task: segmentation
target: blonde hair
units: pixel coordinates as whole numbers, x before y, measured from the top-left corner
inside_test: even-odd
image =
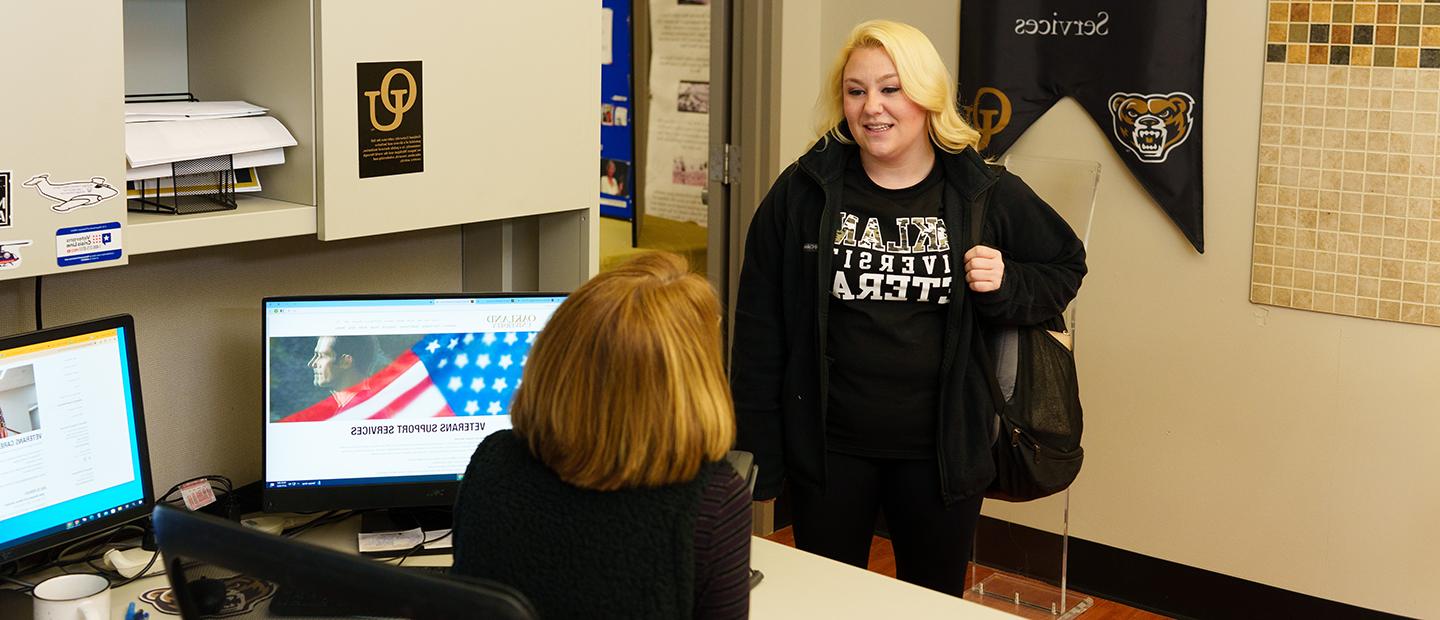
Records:
[[[570,295],[547,323],[530,353],[511,410],[514,432],[527,443],[532,453],[567,482],[579,487],[605,491],[627,488],[660,486],[695,479],[703,462],[721,459],[733,444],[735,432],[733,406],[723,366],[719,302],[706,279],[689,272],[685,259],[671,253],[647,253],[594,277]]]
[[[957,110],[955,84],[930,40],[919,30],[907,24],[884,20],[862,22],[853,29],[836,58],[820,96],[817,130],[822,139],[834,139],[847,145],[854,141],[840,130],[846,121],[843,108],[844,70],[852,52],[858,49],[877,48],[885,52],[895,64],[902,92],[912,101],[929,112],[928,134],[932,142],[947,152],[958,152],[978,144],[981,135],[964,121]]]

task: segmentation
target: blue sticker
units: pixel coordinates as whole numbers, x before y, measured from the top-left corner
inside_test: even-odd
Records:
[[[59,229],[56,233],[56,253],[58,266],[65,267],[119,259],[122,255],[121,223],[116,222],[105,223]]]

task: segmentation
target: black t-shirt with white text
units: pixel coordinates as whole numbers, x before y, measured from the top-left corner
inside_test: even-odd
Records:
[[[911,187],[893,190],[880,187],[871,181],[856,157],[847,170],[841,206],[836,221],[827,347],[831,361],[827,437],[830,450],[866,456],[900,458],[933,458],[939,370],[952,269],[949,240],[942,214],[943,181],[938,163],[924,180]]]

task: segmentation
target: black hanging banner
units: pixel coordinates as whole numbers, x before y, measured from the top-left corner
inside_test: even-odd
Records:
[[[961,16],[960,96],[969,120],[982,135],[980,151],[988,157],[1005,152],[1025,130],[1064,96],[1073,97],[1099,125],[1134,175],[1199,252],[1204,252],[1201,124],[1206,13],[1205,0],[963,0]]]

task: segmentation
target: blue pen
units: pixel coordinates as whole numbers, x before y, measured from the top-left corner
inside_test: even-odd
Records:
[[[135,604],[136,603],[132,602],[128,604],[124,617],[124,620],[135,620]]]

